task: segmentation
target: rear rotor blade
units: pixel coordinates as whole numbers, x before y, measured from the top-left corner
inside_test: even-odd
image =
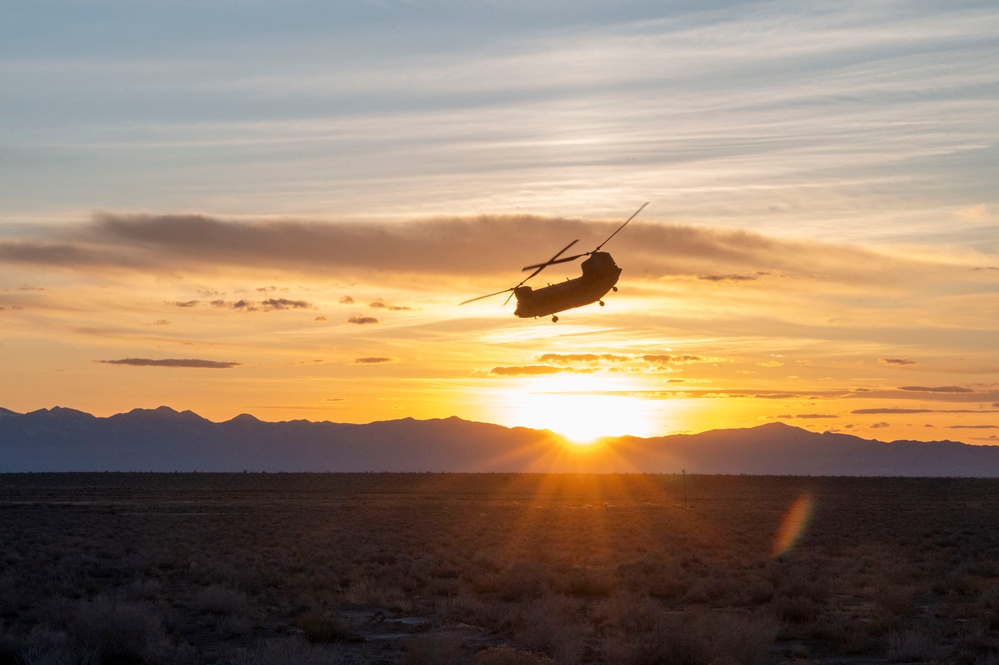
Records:
[[[502,293],[511,292],[515,289],[509,288],[497,292],[473,298],[459,303],[459,306],[483,299],[491,297],[502,294]]]
[[[525,271],[541,267],[574,261],[585,256],[588,256],[591,252],[584,253],[567,257],[563,257],[556,260],[552,260],[542,264],[537,264],[524,267],[521,271]]]
[[[527,281],[553,262],[566,251],[579,241],[575,239],[552,257],[548,262],[531,267],[537,268],[534,272],[517,285],[517,286],[467,300],[459,303],[459,306],[479,300],[487,298],[504,293],[510,292],[510,294],[504,303],[505,306],[513,296],[513,292]]]
[[[579,241],[576,239],[571,242],[546,262],[532,267],[536,268],[536,270],[518,284],[518,287],[522,285],[527,281],[542,271],[546,267],[556,262],[556,259],[576,243]],[[528,268],[523,269],[527,270]]]

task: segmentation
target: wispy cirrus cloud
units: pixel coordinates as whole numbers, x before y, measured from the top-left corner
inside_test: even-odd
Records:
[[[301,300],[292,300],[284,298],[276,299],[271,298],[259,302],[245,299],[241,299],[234,301],[227,301],[223,299],[218,299],[211,301],[210,306],[215,308],[228,309],[247,312],[251,312],[264,311],[263,312],[297,309],[312,309],[314,306],[307,301]]]
[[[698,362],[702,362],[707,359],[703,356],[691,354],[646,354],[641,356],[641,359],[647,362],[657,364],[677,364]]]
[[[369,309],[377,309],[389,311],[411,311],[414,309],[407,306],[389,305],[381,301],[375,301],[368,304]]]
[[[574,354],[552,353],[545,353],[537,356],[536,359],[542,363],[575,363],[573,362],[588,363],[607,362],[614,363],[625,362],[631,359],[631,356],[616,354],[598,354],[586,353]]]
[[[529,365],[527,366],[517,366],[495,367],[490,370],[491,374],[497,376],[527,376],[546,375],[569,372],[576,372],[580,370],[565,366],[541,365]]]
[[[921,386],[900,386],[899,390],[908,392],[931,393],[972,393],[976,392],[974,389],[962,386],[937,386],[933,387]]]
[[[228,369],[240,366],[243,363],[226,361],[216,361],[200,359],[159,359],[137,358],[124,358],[122,359],[102,360],[94,361],[103,364],[138,367],[194,368],[199,369]]]

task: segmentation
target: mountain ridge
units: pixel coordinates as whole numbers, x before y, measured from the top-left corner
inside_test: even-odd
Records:
[[[222,422],[210,421],[190,410],[180,411],[164,406],[101,417],[59,406],[22,414],[0,407],[0,472],[125,471],[512,472],[614,472],[750,474],[754,475],[919,476],[999,477],[999,447],[975,446],[955,441],[881,441],[832,432],[817,433],[778,422],[742,429],[716,429],[698,433],[646,438],[628,436],[604,438],[591,447],[575,447],[554,432],[463,420],[457,417],[422,420],[406,418],[361,424],[300,420],[269,422],[244,413]]]

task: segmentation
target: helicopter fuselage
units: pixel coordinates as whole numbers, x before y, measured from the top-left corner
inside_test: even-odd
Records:
[[[615,286],[622,272],[608,252],[595,251],[581,264],[582,276],[536,289],[529,286],[519,286],[512,290],[517,300],[516,316],[523,318],[547,316],[566,310],[583,306],[600,301],[603,296]]]

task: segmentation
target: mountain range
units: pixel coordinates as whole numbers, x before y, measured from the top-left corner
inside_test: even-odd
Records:
[[[620,472],[786,475],[999,477],[999,447],[975,446],[953,441],[875,441],[838,433],[817,433],[778,423],[745,429],[733,429],[651,438],[623,437],[605,439],[589,447],[575,446],[550,431],[507,427],[452,418],[428,420],[405,419],[359,424],[306,421],[264,422],[246,413],[224,422],[212,422],[191,411],[179,412],[167,407],[134,410],[105,418],[58,406],[23,414],[0,408],[0,472],[144,471],[389,472]]]

